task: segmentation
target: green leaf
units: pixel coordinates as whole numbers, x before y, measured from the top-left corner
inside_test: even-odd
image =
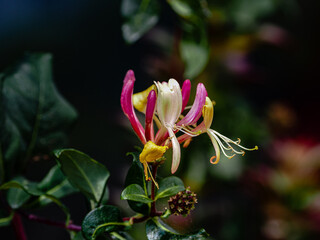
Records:
[[[130,208],[136,212],[144,214],[148,214],[149,212],[149,206],[145,203],[134,201],[128,200],[128,204],[130,207]]]
[[[285,12],[284,18],[288,17],[291,18],[295,15],[297,18],[298,10],[296,1],[286,1],[264,0],[232,0],[228,1],[212,1],[209,6],[217,12],[216,17],[220,18],[219,21],[223,21],[227,25],[232,27],[231,31],[239,31],[245,33],[256,31],[257,27],[261,26],[261,22],[276,11],[281,12]]]
[[[202,72],[208,61],[209,57],[209,46],[206,25],[206,18],[210,15],[210,11],[207,6],[200,1],[188,0],[167,0],[168,3],[177,14],[181,17],[182,29],[183,30],[182,39],[180,42],[180,54],[182,59],[185,64],[185,70],[184,77],[189,78],[194,78]]]
[[[60,166],[62,171],[67,177],[72,186],[80,190],[84,195],[98,203],[101,199],[105,190],[107,181],[109,177],[109,172],[105,166],[98,162],[93,159],[87,155],[79,151],[72,149],[62,149],[54,152],[57,159],[61,166]]]
[[[58,165],[54,165],[47,174],[38,185],[38,188],[43,191],[46,192],[53,188],[54,186],[58,185],[63,181],[66,179],[65,175],[62,173]]]
[[[191,17],[194,13],[194,9],[192,7],[187,1],[181,0],[167,0],[167,1],[172,8],[178,15],[182,17],[187,18]]]
[[[111,232],[111,238],[115,240],[135,240],[126,232],[121,231],[119,232]]]
[[[197,232],[183,235],[179,234],[169,227],[167,226],[163,223],[156,219],[152,220],[149,220],[146,225],[146,232],[148,240],[192,240],[196,239],[199,240],[203,240],[208,239],[209,236],[204,229],[201,229]]]
[[[28,201],[31,196],[47,198],[49,199],[56,204],[63,210],[66,215],[66,224],[68,224],[70,216],[68,209],[66,208],[62,202],[61,202],[55,197],[51,195],[44,193],[41,191],[37,189],[37,184],[32,182],[30,182],[22,177],[19,177],[15,179],[17,180],[10,181],[5,183],[0,186],[0,190],[9,190],[7,197],[8,202],[10,206],[14,209],[21,207],[24,204]],[[12,193],[10,195],[10,191],[13,191]],[[17,190],[19,191],[14,191],[12,190]],[[16,194],[17,196],[13,195]]]
[[[12,188],[8,190],[7,196],[7,200],[9,204],[12,209],[17,209],[19,208],[30,199],[31,195],[28,194],[28,193],[21,189],[17,188]]]
[[[232,19],[238,30],[245,30],[252,29],[259,25],[259,20],[271,13],[275,10],[278,1],[270,0],[258,0],[260,1],[252,0],[238,0],[228,3],[226,11],[227,11],[228,19]]]
[[[121,225],[125,225],[125,223],[121,221],[119,209],[113,206],[108,205],[104,205],[100,207],[93,210],[87,214],[83,221],[82,226],[82,233],[85,238],[85,239],[89,240],[94,239],[100,234],[104,232],[109,232],[116,231]]]
[[[122,30],[123,36],[126,42],[130,44],[134,43],[144,35],[148,31],[155,26],[158,21],[159,17],[159,10],[160,6],[157,0],[122,0],[121,10],[122,16],[126,19],[122,26]]]
[[[137,184],[141,186],[144,190],[146,194],[147,192],[147,182],[146,182],[144,174],[142,165],[139,160],[139,153],[135,152],[133,153],[128,153],[128,155],[132,155],[133,157],[133,161],[131,166],[127,174],[125,181],[125,187],[126,187],[132,184]],[[147,204],[139,202],[133,201],[128,200],[128,203],[131,209],[137,212],[144,214],[148,214],[149,210],[149,206]]]
[[[185,69],[184,76],[187,78],[193,78],[200,74],[203,70],[207,63],[209,58],[210,49],[209,48],[206,26],[204,22],[199,20],[195,23],[184,23],[183,28],[184,29],[183,33],[183,37],[180,43],[180,51],[182,59],[185,64]]]
[[[168,197],[176,194],[181,191],[185,190],[184,184],[182,180],[179,178],[174,176],[170,176],[161,180],[159,183],[159,188],[156,195],[155,200],[162,198]]]
[[[14,211],[10,211],[12,212],[7,216],[3,213],[2,212],[1,210],[0,212],[0,227],[8,226],[10,224],[14,214]]]
[[[37,185],[38,189],[46,193],[59,199],[66,196],[71,194],[77,192],[77,191],[69,182],[58,166],[57,165],[52,168],[41,182]],[[38,200],[36,202],[42,206],[47,204],[51,202],[49,199],[42,196],[40,196]]]
[[[137,184],[143,187],[146,185],[146,182],[143,170],[143,167],[139,160],[139,154],[141,153],[135,152],[131,152],[133,153],[129,153],[126,155],[130,155],[133,157],[133,161],[131,166],[129,170],[128,171],[125,181],[125,186],[128,186],[132,184]]]
[[[106,187],[100,202],[101,205],[106,205],[108,203],[109,199],[109,193],[110,195],[109,190],[107,186]]]
[[[82,232],[78,232],[72,239],[73,240],[85,240],[85,239],[82,234]]]
[[[175,12],[181,17],[189,21],[195,21],[195,19],[199,18],[203,18],[211,16],[211,13],[206,2],[204,1],[184,0],[167,0],[168,4],[170,5],[174,12]]]
[[[8,203],[12,209],[17,209],[19,208],[31,198],[31,196],[37,196],[42,194],[36,187],[36,183],[32,182],[29,181],[21,176],[14,178],[13,181],[2,185],[0,189],[6,189],[6,185],[8,187],[7,198]]]
[[[66,133],[69,128],[76,118],[77,114],[73,107],[60,95],[55,86],[52,79],[52,58],[50,54],[26,54],[20,61],[0,76],[0,144],[2,151],[2,156],[5,168],[6,179],[9,179],[16,169],[22,170],[25,166],[32,155],[38,152],[48,152],[55,148],[63,146],[66,142]]]
[[[146,194],[144,190],[140,185],[136,184],[132,184],[130,185],[124,189],[121,195],[121,199],[128,200],[136,201],[144,203],[149,203],[153,202]]]

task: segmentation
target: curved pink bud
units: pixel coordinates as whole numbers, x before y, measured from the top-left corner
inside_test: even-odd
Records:
[[[136,116],[133,106],[132,100],[133,90],[135,79],[134,73],[132,70],[128,70],[125,77],[123,82],[123,86],[121,94],[121,98],[120,100],[122,109],[124,113],[128,118],[131,124],[133,129],[143,144],[147,143],[146,142],[144,129]]]
[[[197,86],[197,88],[196,97],[192,106],[192,107],[188,113],[181,121],[177,123],[177,126],[186,126],[194,124],[198,121],[202,114],[202,110],[206,100],[207,94],[204,84],[200,83]]]
[[[150,140],[154,142],[154,138],[153,123],[153,117],[155,109],[156,103],[156,98],[157,100],[156,94],[154,90],[151,90],[149,94],[147,100],[146,112],[145,117],[145,135],[146,141],[148,141]]]
[[[182,88],[181,92],[182,90],[182,108],[181,113],[183,112],[189,100],[191,87],[191,83],[189,79],[186,79],[183,84]]]

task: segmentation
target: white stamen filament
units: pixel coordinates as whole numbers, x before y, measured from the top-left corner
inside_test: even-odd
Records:
[[[243,150],[239,151],[235,150],[230,144],[230,143],[226,141],[226,140],[222,138],[222,140],[223,140],[225,144],[227,144],[228,147],[225,147],[223,143],[221,142],[223,147],[224,147],[225,150],[231,150],[231,151],[236,153],[237,154],[242,154],[242,156],[245,152]]]
[[[192,105],[188,106],[187,106],[183,109],[186,110],[191,109]]]
[[[211,130],[217,135],[225,142],[236,152],[228,143],[232,143],[241,148],[248,151],[256,150],[259,148],[256,146],[253,148],[247,148],[241,145],[240,146],[240,141],[239,137],[237,141],[234,141],[221,134],[214,130]],[[243,152],[243,150],[241,154],[245,153]]]
[[[212,132],[214,134],[212,134],[214,138],[215,138],[219,145],[223,153],[226,157],[230,159],[234,157],[236,154],[234,154],[231,156],[227,154],[226,153],[224,150],[224,149],[228,150],[230,149],[226,149],[226,148],[222,143],[218,137],[217,135]]]
[[[201,132],[202,131],[196,132],[192,132],[194,131],[190,130],[187,128],[183,126],[174,126],[174,129],[178,130],[192,137],[194,137],[198,136]]]
[[[251,148],[251,149],[244,147],[239,144],[240,142],[240,141],[239,137],[237,141],[234,141],[228,138],[214,130],[210,129],[210,132],[214,138],[215,138],[223,153],[229,159],[233,157],[237,154],[245,155],[245,151],[241,150],[240,151],[233,148],[230,144],[231,143],[241,148],[242,149],[250,151],[255,150],[259,147],[255,146],[255,148]],[[228,155],[225,150],[229,150],[236,154],[233,155]]]
[[[167,129],[168,127],[174,130],[175,131],[177,130],[182,132],[192,137],[195,137],[201,134],[201,131],[195,132],[191,131],[193,130],[188,129],[190,126],[187,127],[183,126],[172,125],[168,123],[166,123],[165,126]]]

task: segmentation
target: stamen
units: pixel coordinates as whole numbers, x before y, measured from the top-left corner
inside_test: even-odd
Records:
[[[222,139],[228,146],[229,147],[225,150],[231,150],[231,151],[236,153],[237,154],[242,154],[245,152],[243,150],[239,151],[235,150],[230,144],[223,139]]]
[[[192,131],[183,126],[176,126],[175,125],[174,130],[178,130],[192,137],[195,137],[199,135],[200,133],[201,135],[201,131],[195,132]]]
[[[188,106],[187,105],[184,109],[186,110],[191,109],[192,105]]]
[[[218,143],[223,153],[226,157],[230,159],[234,157],[236,154],[234,154],[231,156],[227,154],[226,153],[224,150],[225,147],[220,140],[214,133],[213,135],[214,137]]]
[[[151,171],[149,165],[147,165],[147,168],[149,172],[151,178],[157,188],[158,189],[159,189],[159,185],[157,183],[154,179]],[[149,179],[150,181],[150,178]]]
[[[174,125],[168,124],[170,123],[165,123],[165,127],[167,128],[171,128],[173,131],[177,131],[177,130],[182,132],[192,137],[195,137],[201,134],[203,132],[200,130],[196,132],[193,132],[191,127],[190,129],[190,126],[185,127],[184,125],[180,126]]]
[[[210,158],[210,163],[213,164],[217,164],[218,163],[220,159],[215,159],[217,160],[213,161],[216,157],[217,156],[214,156]]]
[[[227,143],[232,143],[245,150],[249,151],[258,150],[258,146],[256,146],[253,148],[247,148],[241,145],[240,146],[240,141],[241,141],[238,137],[238,140],[236,141],[234,141],[221,134],[214,130],[212,131],[217,135],[223,140]]]
[[[222,146],[225,150],[232,150],[233,149],[230,145],[230,143],[229,145],[226,141],[225,143],[229,146],[227,148],[223,143]],[[222,142],[221,141],[221,143],[222,143]]]
[[[146,181],[150,181],[150,177],[148,175],[148,169],[147,171],[148,167],[148,163],[146,162],[143,163],[144,169],[144,173]]]

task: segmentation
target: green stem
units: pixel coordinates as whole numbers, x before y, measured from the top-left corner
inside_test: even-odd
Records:
[[[0,218],[0,225],[4,223],[10,222],[13,218],[14,214],[13,210],[8,217]]]
[[[92,239],[95,239],[95,236],[98,230],[101,228],[114,225],[115,226],[129,226],[132,224],[129,222],[107,222],[109,223],[105,223],[98,226],[94,231],[92,235]]]
[[[144,217],[143,215],[139,217],[132,216],[134,217],[126,217],[122,219],[125,222],[129,222],[132,226],[135,223],[139,223],[144,222],[144,221],[149,219],[150,217],[145,215]]]

